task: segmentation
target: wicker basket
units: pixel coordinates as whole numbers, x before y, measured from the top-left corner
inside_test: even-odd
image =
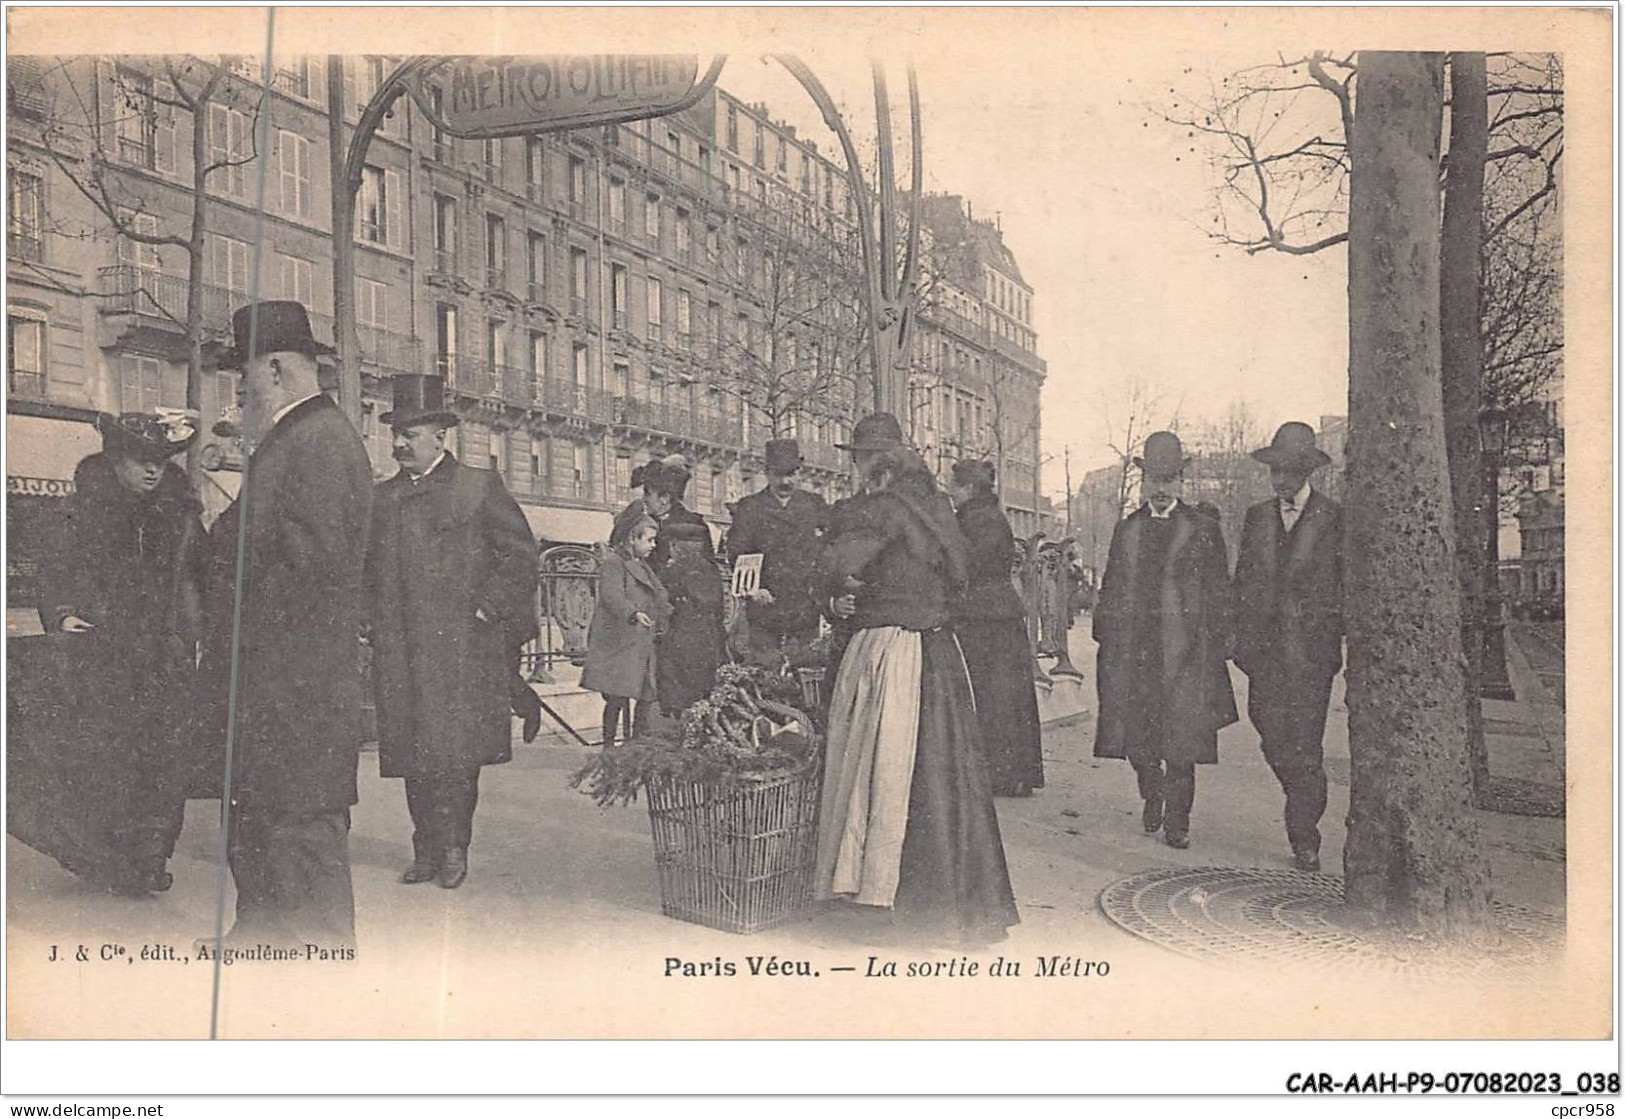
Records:
[[[668,781],[650,782],[647,794],[664,915],[743,935],[784,924],[802,914],[812,902],[821,766],[813,765],[806,772],[757,782],[741,782],[728,786]]]

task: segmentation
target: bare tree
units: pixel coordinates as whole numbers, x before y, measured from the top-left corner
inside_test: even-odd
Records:
[[[221,174],[240,177],[258,157],[257,137],[264,90],[247,75],[252,66],[241,57],[174,56],[155,59],[97,59],[88,90],[81,87],[71,58],[56,59],[51,67],[60,80],[43,83],[53,93],[40,138],[56,168],[111,226],[115,234],[133,245],[181,250],[187,257],[187,291],[184,327],[187,344],[186,406],[201,414],[205,306],[206,240],[213,184]],[[191,208],[186,232],[164,232],[156,220],[164,211],[158,193],[174,188],[130,172],[131,168],[182,175]],[[175,165],[181,148],[174,142],[183,127],[190,132],[190,163],[183,169]],[[188,454],[188,471],[195,479],[200,473],[197,444]],[[154,310],[175,317],[148,293]]]
[[[740,236],[723,262],[741,294],[732,330],[721,330],[722,345],[713,386],[739,401],[754,422],[775,437],[789,437],[801,423],[847,422],[851,417],[857,386],[866,373],[869,347],[866,313],[861,296],[861,265],[853,239],[818,225],[786,206],[760,211],[750,221],[751,238]]]
[[[1249,253],[1314,254],[1346,243],[1351,164],[1348,141],[1357,109],[1357,70],[1355,56],[1318,51],[1236,71],[1211,82],[1199,95],[1153,110],[1168,124],[1184,132],[1188,153],[1207,158],[1217,178],[1205,231],[1215,241]],[[1487,54],[1488,129],[1480,266],[1485,281],[1481,312],[1486,395],[1492,401],[1536,393],[1561,366],[1561,233],[1557,207],[1563,146],[1563,73],[1558,55]]]
[[[1187,475],[1187,491],[1192,498],[1209,502],[1219,510],[1224,537],[1234,560],[1247,507],[1270,494],[1267,471],[1251,457],[1251,452],[1263,443],[1265,435],[1256,415],[1246,401],[1233,402],[1220,420],[1201,425],[1193,434],[1187,449],[1194,459]]]

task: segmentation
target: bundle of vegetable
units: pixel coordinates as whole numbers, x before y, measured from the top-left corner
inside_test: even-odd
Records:
[[[617,747],[606,748],[571,778],[570,787],[580,788],[602,806],[629,803],[649,782],[664,780],[722,785],[773,778],[800,771],[815,762],[813,724],[805,714],[772,696],[783,693],[782,682],[752,666],[723,664],[710,693],[687,708],[682,717],[680,739],[641,737]]]

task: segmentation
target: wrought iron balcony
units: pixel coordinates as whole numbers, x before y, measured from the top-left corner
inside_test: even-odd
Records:
[[[488,397],[497,395],[497,368],[484,361],[461,359],[454,355],[444,355],[446,367],[444,373],[448,385],[453,391],[469,396]]]
[[[507,283],[506,268],[487,266],[485,273],[485,285],[488,290],[505,290]]]
[[[545,302],[545,282],[533,279],[528,282],[528,296],[530,301],[538,303]]]

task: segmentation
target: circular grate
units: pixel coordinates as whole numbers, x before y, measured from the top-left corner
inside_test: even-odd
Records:
[[[1108,886],[1099,895],[1100,908],[1108,918],[1129,933],[1191,958],[1267,962],[1275,966],[1291,960],[1334,963],[1340,970],[1370,968],[1387,972],[1452,970],[1513,973],[1550,964],[1562,942],[1562,921],[1522,907],[1495,903],[1493,931],[1468,952],[1449,951],[1432,942],[1411,939],[1380,928],[1358,927],[1342,920],[1343,882],[1337,876],[1268,868],[1174,867],[1141,873]]]

